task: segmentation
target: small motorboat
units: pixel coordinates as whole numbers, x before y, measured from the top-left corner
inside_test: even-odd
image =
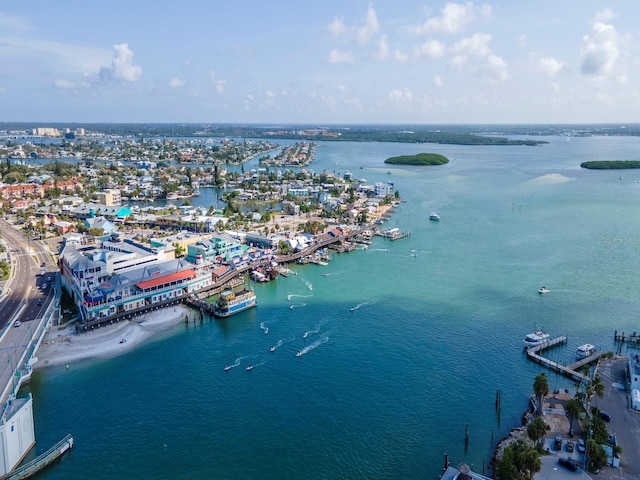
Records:
[[[232,367],[229,365],[228,365],[224,367],[224,371],[229,371]]]
[[[439,221],[440,219],[440,217],[438,213],[432,212],[429,217],[429,220],[434,221]]]
[[[323,276],[327,276],[330,274],[326,272],[323,272],[322,274]]]
[[[251,371],[253,369],[253,365],[250,365],[246,367],[246,371]]]
[[[305,339],[308,337],[309,332],[306,332],[304,333],[302,338]]]
[[[297,358],[298,357],[302,356],[302,351],[298,351],[296,354]]]
[[[545,294],[549,293],[550,290],[546,287],[542,286],[544,287],[540,287],[538,291],[539,294]]]
[[[271,346],[270,348],[270,352],[274,352],[275,351],[277,347],[275,346]]]

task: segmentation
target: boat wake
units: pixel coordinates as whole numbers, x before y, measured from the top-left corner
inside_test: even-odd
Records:
[[[313,294],[306,295],[296,294],[290,294],[287,296],[287,300],[290,301],[291,299],[296,297],[305,298],[311,297]]]
[[[242,360],[250,357],[248,356],[243,356],[235,359],[234,363],[226,366],[224,368],[225,371],[227,371],[233,368],[240,366]]]
[[[313,289],[313,286],[310,281],[305,281],[305,283],[310,291],[314,290]]]
[[[314,329],[312,330],[307,331],[304,333],[302,338],[305,339],[311,334],[314,334],[319,332],[321,327],[327,321],[321,321],[315,325]]]
[[[289,308],[292,310],[295,308],[303,307],[306,306],[306,303],[302,302],[303,303],[291,304]]]
[[[260,323],[260,328],[263,330],[265,335],[268,334],[269,328],[265,325],[268,323],[264,321]]]
[[[316,348],[322,344],[328,342],[329,338],[328,334],[326,335],[307,346],[300,350],[296,353],[296,356],[301,356],[306,354],[312,350]]]
[[[350,311],[354,311],[359,309],[365,306],[377,304],[377,301],[373,301],[373,302],[366,301],[359,304],[350,308]]]
[[[376,248],[374,249],[368,249],[371,251],[388,252],[390,252],[391,251],[387,248]]]

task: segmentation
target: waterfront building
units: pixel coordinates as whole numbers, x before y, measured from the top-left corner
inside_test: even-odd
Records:
[[[374,185],[374,192],[376,196],[382,197],[393,194],[393,184],[391,183],[377,182]]]
[[[98,198],[100,203],[108,207],[116,206],[121,204],[121,197],[119,189],[107,189],[101,192],[98,192]]]
[[[166,259],[164,248],[147,247],[126,239],[121,241],[105,241],[98,245],[66,245],[60,255],[61,285],[68,291],[78,308],[79,315],[82,320],[90,320],[104,318],[120,313],[147,307],[169,300],[181,298],[212,284],[212,275],[207,269],[199,269],[193,264],[183,259]]]
[[[249,248],[247,245],[242,245],[230,236],[225,234],[219,234],[211,238],[200,240],[187,246],[187,260],[193,263],[209,263],[221,260],[225,262],[229,262],[235,257],[244,255]]]

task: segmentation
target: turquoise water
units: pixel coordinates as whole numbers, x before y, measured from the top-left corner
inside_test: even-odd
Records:
[[[552,139],[543,147],[475,147],[371,143],[322,143],[312,167],[379,181],[393,181],[405,201],[386,225],[412,231],[411,237],[392,242],[377,238],[371,248],[334,256],[328,266],[295,266],[296,274],[256,288],[259,307],[226,320],[178,326],[136,350],[119,358],[36,372],[28,389],[33,393],[38,454],[70,432],[76,440],[74,451],[40,477],[48,479],[156,478],[161,479],[218,478],[240,479],[437,478],[446,452],[453,463],[466,462],[480,472],[489,459],[496,441],[518,424],[539,367],[525,360],[521,338],[538,327],[569,337],[568,345],[552,351],[554,359],[568,363],[578,345],[588,342],[612,350],[613,331],[639,330],[636,318],[640,295],[636,286],[640,223],[637,206],[640,195],[640,172],[595,171],[580,170],[581,161],[599,159],[638,159],[640,139],[604,137]],[[382,164],[386,157],[424,151],[444,153],[452,162],[437,168],[391,167]],[[548,372],[551,388],[572,387],[569,381]],[[502,409],[499,419],[493,405],[497,388],[501,390]],[[442,215],[440,223],[427,220],[431,210]],[[204,190],[198,203],[214,197],[213,191]],[[537,289],[545,284],[552,292],[539,296]],[[225,372],[223,367],[238,360],[239,366]],[[470,439],[465,449],[465,426],[469,424]],[[268,349],[282,342],[273,354]]]

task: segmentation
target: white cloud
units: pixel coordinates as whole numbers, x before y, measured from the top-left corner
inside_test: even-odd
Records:
[[[451,61],[450,65],[452,70],[459,73],[463,70],[465,66],[468,62],[468,57],[465,55],[455,55],[451,60]]]
[[[390,100],[400,102],[410,102],[413,100],[413,96],[409,88],[406,87],[402,89],[395,89],[389,92],[388,96]]]
[[[327,27],[330,33],[335,36],[340,36],[344,34],[347,30],[347,29],[342,18],[338,18],[336,17]]]
[[[389,54],[388,44],[387,39],[387,34],[382,34],[380,39],[377,43],[377,50],[369,55],[369,57],[375,59],[380,60],[384,60],[388,58]]]
[[[342,85],[338,85],[337,90],[342,93],[347,93],[351,92],[351,89],[347,86],[340,84]]]
[[[6,93],[6,89],[4,87],[0,86],[0,94],[4,94]]]
[[[612,25],[597,22],[593,25],[590,33],[583,37],[581,59],[581,70],[583,74],[594,76],[608,76],[613,73],[614,67],[619,55],[618,38],[616,30]]]
[[[443,83],[443,82],[442,78],[438,75],[437,75],[435,76],[434,76],[432,81],[434,86],[440,88],[438,87],[442,87]]]
[[[75,88],[75,85],[71,82],[65,79],[57,79],[54,81],[54,85],[56,88],[63,89],[71,89]]]
[[[176,78],[172,78],[168,83],[171,88],[180,88],[184,86],[185,86],[186,83],[185,80]]]
[[[409,58],[407,54],[404,52],[400,50],[396,49],[394,52],[394,57],[396,61],[403,63],[407,62]]]
[[[568,70],[568,66],[564,63],[559,61],[551,57],[540,59],[538,66],[538,70],[545,75],[550,77],[554,77],[559,74]]]
[[[485,68],[488,74],[490,82],[495,83],[509,79],[508,71],[507,63],[500,57],[492,54],[487,57]]]
[[[416,57],[440,58],[445,55],[446,51],[446,46],[442,43],[436,40],[430,40],[416,47],[415,52]]]
[[[330,53],[328,61],[333,64],[349,64],[354,63],[354,59],[352,53],[347,51],[341,51],[334,48]]]
[[[220,94],[224,93],[226,85],[227,85],[227,81],[226,79],[218,78],[216,73],[215,70],[211,70],[209,74],[211,81],[213,84],[216,91],[216,93]]]
[[[601,23],[608,22],[614,19],[615,17],[614,13],[613,12],[610,8],[605,8],[602,10],[597,12],[595,16],[594,22],[597,23]]]
[[[270,99],[272,99],[276,97],[276,95],[273,91],[269,90],[268,89],[265,93],[265,96]]]
[[[380,31],[380,27],[377,16],[376,12],[372,4],[369,4],[366,17],[365,18],[360,26],[356,27],[356,38],[359,43],[364,44],[369,42],[374,35]]]
[[[253,95],[250,94],[246,96],[244,102],[244,108],[246,111],[250,111],[252,107],[252,104],[254,99]]]
[[[492,12],[490,5],[476,6],[471,2],[464,3],[466,4],[448,3],[441,9],[441,16],[430,18],[424,23],[413,28],[414,32],[418,34],[422,34],[457,33],[462,31],[474,20],[476,13],[482,17],[487,18],[491,18]]]
[[[129,47],[127,43],[113,45],[114,53],[110,67],[104,67],[99,71],[100,78],[107,80],[118,80],[132,82],[139,80],[142,75],[142,68],[139,66],[132,63],[134,53]]]
[[[455,54],[459,55],[478,56],[486,56],[492,53],[488,45],[492,37],[488,34],[481,33],[477,33],[469,37],[465,38],[454,44],[451,50]]]
[[[352,26],[347,26],[342,17],[335,17],[333,21],[327,26],[328,31],[334,36],[339,37],[347,41],[355,41],[360,44],[368,44],[376,34],[380,32],[380,26],[376,12],[372,4],[369,4],[366,15],[361,22]]]

